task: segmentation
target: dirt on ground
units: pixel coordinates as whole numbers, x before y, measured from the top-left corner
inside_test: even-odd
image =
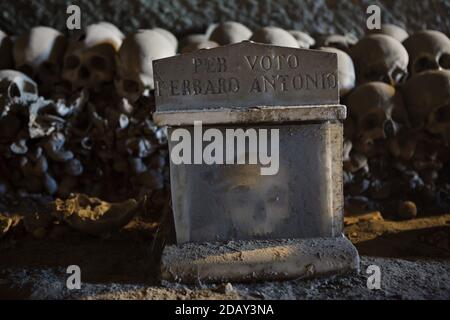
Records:
[[[0,240],[0,299],[7,299],[450,299],[450,214],[424,217],[406,221],[384,220],[378,212],[346,217],[345,234],[356,246],[361,256],[361,268],[360,273],[316,279],[257,283],[205,284],[186,285],[158,280],[159,264],[161,248],[156,236],[161,231],[158,224],[137,216],[124,228],[117,232],[99,237],[81,233],[62,224],[56,225],[44,235],[39,233],[31,234],[21,231],[18,225],[14,235],[7,235]],[[82,284],[80,290],[70,290],[66,288],[67,268],[70,264],[80,266]],[[368,289],[368,267],[375,265],[381,269],[381,289]]]

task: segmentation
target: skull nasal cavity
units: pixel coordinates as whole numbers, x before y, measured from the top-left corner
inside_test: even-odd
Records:
[[[415,64],[415,72],[422,72],[428,70],[438,69],[438,66],[437,66],[435,61],[434,61],[428,57],[423,57],[419,59],[418,59],[416,63]]]
[[[449,69],[450,71],[450,54],[445,53],[443,53],[439,60],[439,64],[441,68],[445,69]]]
[[[90,73],[88,69],[84,66],[82,66],[79,71],[79,77],[82,79],[88,79],[90,77]]]
[[[384,124],[384,132],[386,136],[387,137],[391,137],[395,135],[395,125],[393,121],[389,119],[390,120],[386,120]]]
[[[100,70],[106,70],[107,66],[107,62],[106,61],[103,57],[95,56],[90,60],[90,66],[95,69]]]
[[[9,88],[9,95],[12,97],[19,97],[21,96],[21,92],[18,86],[14,83],[13,82]]]

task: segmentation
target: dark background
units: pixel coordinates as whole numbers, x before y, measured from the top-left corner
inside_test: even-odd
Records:
[[[167,28],[179,36],[192,32],[204,31],[211,22],[231,20],[239,21],[254,29],[260,26],[274,25],[289,29],[296,29],[314,33],[345,33],[350,32],[359,37],[363,32],[367,16],[366,9],[370,4],[377,4],[382,8],[382,22],[394,22],[412,31],[425,28],[436,29],[450,35],[450,0],[274,0],[116,0],[0,0],[0,29],[10,34],[18,34],[36,25],[44,25],[51,26],[63,31],[65,27],[67,5],[76,4],[81,8],[83,26],[103,20],[114,23],[126,33],[141,28],[148,28],[156,26]]]

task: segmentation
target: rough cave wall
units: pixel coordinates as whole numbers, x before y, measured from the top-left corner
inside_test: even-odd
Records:
[[[450,0],[254,0],[77,0],[0,0],[0,29],[10,34],[18,34],[35,25],[48,25],[65,31],[66,9],[69,4],[78,4],[82,12],[82,22],[84,26],[94,22],[104,20],[116,24],[125,32],[156,26],[166,28],[180,36],[186,33],[205,30],[208,25],[216,21],[233,20],[242,22],[254,29],[266,25],[275,25],[286,28],[302,30],[312,33],[352,33],[359,36],[364,32],[367,5],[378,4],[382,9],[382,22],[394,22],[404,26],[411,31],[426,28],[438,29],[450,35]]]

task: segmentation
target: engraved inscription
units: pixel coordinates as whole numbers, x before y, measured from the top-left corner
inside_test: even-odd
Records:
[[[321,103],[339,103],[337,68],[337,57],[331,53],[309,50],[286,48],[250,43],[241,43],[228,46],[199,51],[195,53],[173,57],[156,61],[154,68],[155,74],[155,94],[158,106],[163,106],[174,109],[210,105],[215,108],[231,106],[274,105],[295,105]]]
[[[194,73],[199,73],[203,72],[210,73],[217,73],[226,72],[227,70],[227,63],[226,58],[220,57],[216,57],[218,58],[193,58],[192,60],[194,68]]]
[[[247,84],[248,92],[252,93],[273,92],[285,92],[291,90],[316,90],[333,89],[337,87],[337,78],[335,73],[315,73],[309,74],[300,72],[292,75],[288,74],[277,74],[276,72],[287,69],[291,70],[301,70],[299,59],[296,55],[265,55],[263,56],[247,56],[243,57],[250,71],[256,71],[262,73]],[[239,79],[235,77],[218,77],[206,80],[198,79],[192,79],[172,80],[167,84],[157,80],[156,83],[156,94],[160,96],[162,92],[161,88],[166,89],[168,95],[172,96],[234,94],[239,93],[241,86]],[[227,70],[227,59],[223,57],[211,57],[207,58],[192,58],[193,75],[204,73],[208,74],[225,73]],[[270,71],[276,74],[265,75]]]
[[[327,74],[320,74],[317,73],[313,74],[298,74],[293,76],[287,75],[275,75],[269,76],[263,75],[260,77],[253,80],[250,90],[251,93],[256,92],[283,91],[285,92],[291,90],[305,90],[332,89],[337,87],[336,75],[331,73]]]
[[[274,69],[278,71],[285,69],[283,68],[296,69],[299,67],[299,58],[295,55],[277,55],[275,56],[266,55],[262,56],[244,56],[251,70],[260,69],[260,71],[268,71]]]
[[[240,89],[239,79],[232,77],[228,78],[218,78],[211,80],[204,81],[199,79],[185,80],[171,80],[169,84],[170,90],[170,96],[176,96],[199,95],[222,94],[237,93]],[[160,92],[161,82],[157,82],[157,93],[159,96]]]

